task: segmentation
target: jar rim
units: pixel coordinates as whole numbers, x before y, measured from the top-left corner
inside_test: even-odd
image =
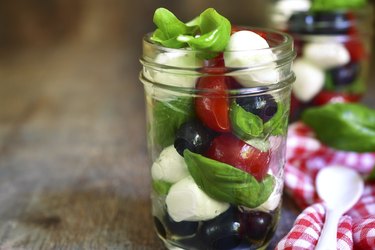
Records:
[[[248,26],[235,26],[240,30],[238,31],[246,30],[256,32],[268,33],[269,35],[278,36],[283,39],[280,43],[275,45],[271,44],[269,48],[256,49],[248,50],[228,50],[225,52],[234,52],[253,51],[276,50],[277,50],[289,47],[293,45],[293,40],[292,36],[287,33],[270,28],[260,28]],[[171,48],[165,47],[159,44],[152,42],[150,38],[151,38],[152,32],[148,32],[143,38],[144,43],[149,44],[147,45],[151,46],[160,51],[169,52],[181,52],[202,53],[202,51],[200,50],[196,50],[189,48]],[[213,51],[204,51],[207,52],[215,52]]]
[[[249,52],[253,53],[267,53],[275,55],[275,56],[256,64],[248,65],[241,67],[226,67],[230,71],[244,69],[259,69],[268,67],[272,64],[283,65],[286,63],[290,63],[296,56],[296,52],[294,48],[293,36],[284,32],[268,28],[260,28],[245,26],[235,26],[240,30],[247,30],[255,32],[262,35],[269,45],[269,48],[245,50],[226,50],[222,52],[214,52],[217,53],[245,53]],[[190,48],[168,48],[152,42],[150,38],[152,33],[148,33],[143,38],[143,53],[140,62],[145,67],[170,69],[179,70],[200,70],[200,66],[195,67],[194,65],[185,66],[165,65],[155,60],[156,56],[160,54],[178,54],[186,56],[192,56],[199,59],[204,59],[203,55],[214,51],[195,50]]]
[[[281,50],[293,46],[293,40],[292,36],[287,33],[270,28],[260,28],[249,26],[236,26],[240,31],[245,30],[256,32],[260,32],[263,34],[273,36],[269,38],[277,39],[275,36],[279,36],[282,40],[277,44],[268,44],[271,46],[268,48],[259,49],[245,50],[228,50],[225,52],[234,52],[253,51],[276,50]],[[202,53],[202,50],[196,50],[189,48],[171,48],[165,47],[159,44],[152,42],[150,38],[151,38],[152,32],[148,32],[143,38],[143,42],[149,46],[151,46],[156,49],[162,52],[181,52],[181,51],[189,53]],[[206,53],[219,53],[214,51],[203,51]],[[267,40],[266,38],[267,42],[270,42]]]
[[[287,88],[291,88],[293,83],[296,78],[295,74],[291,71],[287,77],[281,81],[277,83],[264,85],[262,86],[244,87],[236,89],[229,89],[225,90],[225,93],[231,96],[247,96],[256,95],[278,91],[280,91]],[[165,84],[149,81],[140,71],[139,78],[143,84],[149,84],[158,88],[173,92],[177,92],[181,94],[185,94],[190,96],[193,95],[200,95],[203,93],[217,93],[217,90],[213,89],[203,88],[205,89],[200,89],[188,87],[184,87]]]

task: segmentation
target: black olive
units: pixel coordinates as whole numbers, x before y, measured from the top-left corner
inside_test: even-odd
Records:
[[[183,156],[183,152],[186,148],[193,152],[198,153],[202,153],[206,151],[210,145],[211,141],[215,137],[215,132],[204,126],[200,121],[196,120],[191,120],[181,125],[179,129],[177,130],[174,143],[174,146],[179,154]]]
[[[343,66],[332,69],[328,72],[330,73],[332,77],[332,81],[335,86],[346,86],[352,84],[356,79],[359,74],[360,69],[360,65],[358,63],[352,62]]]
[[[203,222],[200,231],[200,238],[201,242],[205,242],[206,245],[204,249],[218,249],[216,250],[225,249],[235,250],[246,249],[251,249],[249,244],[246,243],[240,234],[240,223],[238,219],[238,211],[235,207],[231,207],[224,213],[211,220]]]
[[[272,118],[277,111],[278,107],[276,102],[272,95],[263,95],[259,96],[255,96],[241,97],[236,99],[237,104],[239,104],[242,108],[248,112],[250,112],[260,117],[263,121],[264,122],[266,122]]]
[[[269,213],[258,211],[250,211],[248,212],[244,212],[241,217],[241,234],[245,237],[250,240],[256,240],[254,241],[264,240],[269,233],[273,228],[273,217],[274,216]]]
[[[189,236],[194,235],[197,231],[199,224],[198,222],[190,221],[185,221],[177,222],[172,219],[167,213],[165,216],[165,224],[168,230],[172,235],[183,236]]]
[[[347,11],[318,11],[316,12],[297,12],[293,14],[290,18],[288,22],[288,31],[292,33],[305,34],[328,34],[335,35],[344,34],[348,34],[350,28],[352,24]]]

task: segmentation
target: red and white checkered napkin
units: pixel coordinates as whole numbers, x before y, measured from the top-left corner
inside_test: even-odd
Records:
[[[285,168],[285,189],[287,193],[293,197],[299,207],[304,210],[297,218],[294,225],[291,230],[279,243],[276,248],[277,250],[286,249],[300,250],[305,249],[314,249],[318,241],[319,236],[323,226],[325,211],[324,207],[315,191],[315,178],[319,170],[328,165],[341,165],[355,169],[362,174],[368,173],[375,165],[375,153],[359,153],[340,151],[330,148],[320,143],[315,137],[313,132],[303,123],[299,122],[291,125],[289,128],[287,146],[287,160]],[[358,203],[345,215],[341,218],[338,230],[338,249],[375,249],[375,183],[366,183],[364,193]]]

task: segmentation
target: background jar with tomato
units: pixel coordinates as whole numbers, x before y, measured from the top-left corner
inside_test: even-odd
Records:
[[[290,11],[285,22],[280,28],[292,35],[297,53],[297,58],[294,63],[293,69],[296,75],[296,81],[293,88],[291,106],[291,120],[299,119],[302,111],[309,107],[322,105],[332,102],[359,102],[366,90],[371,54],[371,42],[373,30],[372,7],[366,5],[359,8],[352,8],[324,9],[324,6],[314,5],[314,1],[311,1],[313,5],[305,4],[305,10]],[[291,2],[294,0],[285,0],[282,2]],[[300,1],[308,3],[310,1]]]

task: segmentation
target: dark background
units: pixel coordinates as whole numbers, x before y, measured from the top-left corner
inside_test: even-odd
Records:
[[[230,19],[232,23],[253,26],[264,26],[268,18],[267,7],[272,4],[272,0],[238,0],[234,1],[214,0],[138,0],[134,1],[126,0],[31,0],[19,0],[7,1],[1,0],[0,5],[0,50],[4,53],[21,53],[25,49],[31,50],[58,49],[64,46],[82,46],[96,50],[112,47],[122,48],[132,52],[123,55],[124,59],[132,63],[132,67],[141,68],[137,60],[141,54],[141,39],[144,34],[155,29],[152,19],[153,13],[157,7],[166,7],[176,14],[182,21],[188,21],[209,7],[213,7]],[[371,43],[375,43],[375,37]]]

